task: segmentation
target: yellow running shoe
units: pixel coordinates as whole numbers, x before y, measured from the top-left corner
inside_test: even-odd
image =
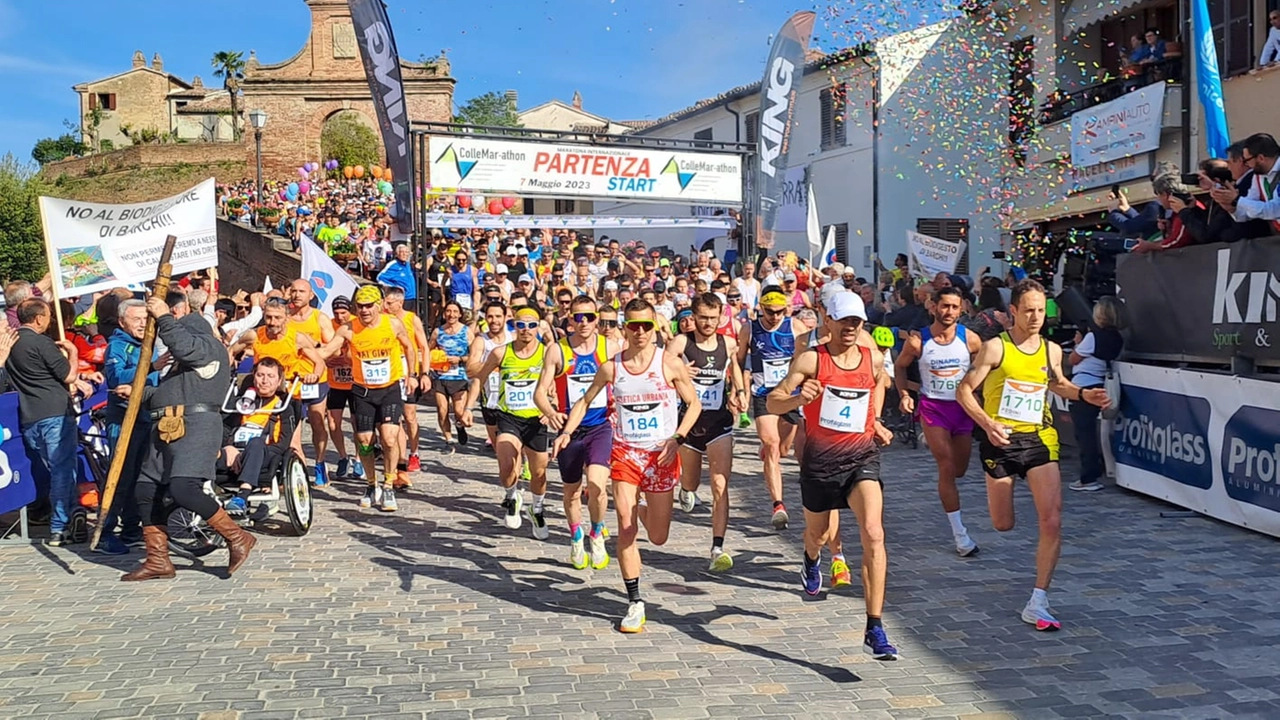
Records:
[[[850,569],[846,562],[842,559],[837,558],[832,560],[830,567],[831,586],[833,589],[851,585],[852,581]]]

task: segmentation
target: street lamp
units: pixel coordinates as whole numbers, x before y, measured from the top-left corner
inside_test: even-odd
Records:
[[[265,194],[262,177],[262,131],[267,121],[267,113],[259,108],[249,113],[250,123],[254,130],[256,151],[256,176],[257,200],[260,207],[263,203]]]

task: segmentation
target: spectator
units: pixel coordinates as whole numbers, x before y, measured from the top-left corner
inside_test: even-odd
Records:
[[[1234,188],[1216,188],[1209,193],[1215,201],[1225,209],[1231,210],[1235,219],[1241,222],[1256,219],[1269,221],[1274,234],[1280,234],[1280,198],[1276,194],[1280,164],[1276,162],[1280,154],[1280,147],[1272,135],[1261,133],[1251,136],[1244,141],[1241,158],[1245,166],[1254,172],[1247,197],[1241,197]]]
[[[1110,202],[1107,220],[1112,227],[1125,238],[1147,238],[1159,231],[1158,223],[1163,215],[1161,204],[1154,201],[1145,205],[1141,211],[1133,209],[1129,204],[1125,195],[1122,191],[1118,197],[1113,197]]]
[[[1240,239],[1240,234],[1245,224],[1236,222],[1230,213],[1216,203],[1210,203],[1207,208],[1194,206],[1184,207],[1177,212],[1196,244],[1202,244],[1216,242],[1229,242]],[[1230,187],[1234,185],[1233,175],[1226,160],[1216,159],[1207,159],[1200,163],[1198,174],[1199,180],[1198,187],[1207,193],[1216,187]]]
[[[23,280],[16,280],[8,283],[5,287],[6,316],[9,327],[15,330],[22,326],[17,317],[17,309],[22,302],[33,297],[41,297],[51,289],[51,277],[47,274],[40,281],[34,284]]]
[[[1204,212],[1205,208],[1194,198],[1192,189],[1182,184],[1179,173],[1173,172],[1165,172],[1156,176],[1152,181],[1152,187],[1160,206],[1174,213],[1169,219],[1160,221],[1164,232],[1161,240],[1141,241],[1131,252],[1140,253],[1180,248],[1193,244],[1194,239],[1184,224],[1181,213],[1188,209],[1198,212]]]
[[[1123,349],[1123,339],[1120,332],[1123,306],[1115,296],[1106,296],[1099,299],[1093,310],[1093,321],[1098,328],[1083,335],[1077,332],[1075,346],[1070,355],[1069,362],[1073,367],[1072,382],[1083,389],[1103,387],[1106,374]],[[1097,423],[1100,408],[1088,402],[1077,401],[1071,403],[1070,410],[1079,452],[1081,467],[1080,477],[1068,487],[1073,490],[1091,492],[1103,489],[1101,482],[1104,467],[1100,435]]]
[[[1258,68],[1268,67],[1280,61],[1280,10],[1272,10],[1268,15],[1268,23],[1269,27],[1267,39],[1258,61]]]
[[[1241,139],[1227,147],[1227,162],[1237,193],[1237,199],[1241,197],[1247,197],[1252,186],[1255,175],[1254,171],[1247,166],[1243,158],[1245,141]],[[1231,242],[1235,240],[1268,237],[1274,234],[1270,222],[1255,219],[1237,223],[1234,234],[1230,234],[1222,241]],[[1233,200],[1231,206],[1235,206],[1237,200]]]
[[[49,499],[52,509],[49,545],[56,547],[68,544],[70,539],[66,532],[76,484],[77,466],[75,459],[78,435],[68,390],[79,379],[77,351],[74,344],[66,340],[54,341],[47,336],[52,313],[48,304],[40,298],[28,298],[16,308],[20,326],[6,365],[10,380],[19,394],[19,422],[24,445],[42,461],[50,475]]]
[[[378,274],[376,280],[380,285],[398,287],[404,290],[406,301],[414,301],[417,297],[417,285],[414,271],[411,261],[411,253],[408,243],[400,243],[395,246],[393,259]]]

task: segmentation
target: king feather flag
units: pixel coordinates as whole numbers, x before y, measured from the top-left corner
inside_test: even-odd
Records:
[[[321,310],[332,317],[332,303],[334,298],[341,295],[352,298],[359,287],[358,283],[319,246],[314,242],[304,238],[301,244],[302,266],[302,278],[310,283],[315,294]]]
[[[814,11],[797,12],[784,24],[776,37],[768,60],[761,88],[760,120],[755,189],[759,194],[759,212],[757,216],[757,245],[771,249],[779,210],[783,203],[791,136],[798,92],[804,72],[805,57],[816,18]]]
[[[409,125],[399,58],[385,5],[381,0],[348,0],[364,67],[376,110],[387,157],[387,167],[392,170],[397,224],[402,233],[411,234],[414,229],[412,187],[414,179],[410,147]]]

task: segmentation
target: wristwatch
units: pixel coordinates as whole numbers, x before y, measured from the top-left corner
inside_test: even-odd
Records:
[[[686,436],[682,434],[676,433],[671,437],[676,441],[678,445],[683,446],[686,441]]]

